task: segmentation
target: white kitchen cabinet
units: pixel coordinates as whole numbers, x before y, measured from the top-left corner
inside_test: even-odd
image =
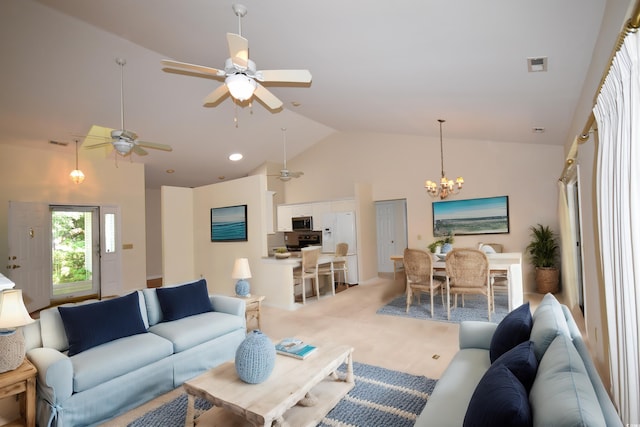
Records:
[[[279,205],[277,208],[277,230],[283,232],[292,231],[292,224],[291,220],[293,211],[293,205]]]
[[[322,231],[323,227],[323,218],[325,213],[331,212],[331,202],[316,202],[312,204],[313,220],[313,231]]]
[[[298,204],[290,205],[292,208],[292,217],[300,217],[307,216],[311,217],[313,214],[313,208],[311,203],[306,203],[304,204]]]

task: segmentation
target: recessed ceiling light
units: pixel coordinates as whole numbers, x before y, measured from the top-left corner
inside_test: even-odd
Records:
[[[545,132],[545,128],[543,127],[533,127],[532,130],[532,132],[537,133],[543,133]]]
[[[243,157],[244,156],[240,153],[234,153],[228,156],[229,160],[234,161],[238,161],[242,159]]]
[[[173,169],[168,169],[167,168],[166,173],[171,174],[175,172],[175,170]]]
[[[218,177],[219,180],[224,180],[226,177],[223,175],[219,176]]]
[[[301,103],[297,101],[292,101],[291,104],[292,106],[297,107],[301,106]]]

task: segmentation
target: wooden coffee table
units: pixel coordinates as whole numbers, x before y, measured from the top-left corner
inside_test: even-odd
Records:
[[[185,426],[193,427],[195,416],[194,403],[195,397],[201,397],[213,403],[215,407],[200,415],[197,420],[198,425],[251,426],[272,426],[274,420],[278,426],[315,426],[354,386],[352,359],[353,347],[330,342],[321,342],[303,337],[301,338],[319,348],[304,360],[278,354],[273,372],[265,382],[258,384],[248,384],[239,379],[233,361],[226,362],[182,384],[188,395],[188,406]],[[347,364],[346,378],[339,378],[335,370],[343,363]]]

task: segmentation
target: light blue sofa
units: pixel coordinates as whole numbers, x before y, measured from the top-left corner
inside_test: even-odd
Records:
[[[533,426],[603,426],[612,427],[623,425],[596,370],[579,330],[568,308],[558,302],[552,294],[547,294],[533,314],[533,324],[529,338],[538,366],[528,397]],[[484,425],[465,418],[474,392],[491,366],[490,353],[491,342],[498,325],[486,322],[462,322],[460,326],[459,339],[460,348],[438,382],[424,409],[415,423],[415,427],[460,427],[464,425]],[[490,397],[488,406],[501,404]]]
[[[37,420],[40,427],[67,427],[96,425],[131,409],[179,386],[185,381],[221,363],[234,358],[236,349],[246,336],[245,303],[239,299],[218,295],[209,295],[212,311],[187,316],[178,320],[164,321],[156,289],[136,290],[141,317],[144,323],[143,332],[112,340],[68,357],[69,341],[65,331],[65,325],[57,307],[43,310],[38,321],[24,328],[27,356],[38,369],[37,384]],[[207,298],[205,281],[204,299]]]

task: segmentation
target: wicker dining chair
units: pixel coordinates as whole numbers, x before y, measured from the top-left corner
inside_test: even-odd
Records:
[[[421,250],[406,248],[403,259],[406,277],[406,311],[408,312],[411,305],[414,293],[417,295],[418,303],[420,302],[420,294],[423,292],[429,292],[431,300],[431,316],[433,319],[434,313],[434,293],[440,292],[443,306],[444,304],[444,298],[442,292],[442,283],[436,279],[434,282],[433,273],[433,259],[431,254]]]
[[[509,274],[506,272],[490,272],[491,290],[491,298],[493,310],[495,312],[495,294],[496,292],[508,294],[509,284]],[[496,243],[481,243],[479,249],[482,250],[485,254],[489,255],[497,253],[503,253],[503,245]]]
[[[450,295],[454,293],[455,297],[454,307],[457,306],[457,298],[458,294],[462,295],[463,306],[464,304],[464,295],[469,294],[481,295],[486,296],[487,300],[488,316],[489,321],[491,320],[492,302],[492,297],[489,270],[489,263],[486,254],[480,250],[467,248],[455,248],[447,254],[445,259],[446,267],[447,315],[448,320],[450,320]]]
[[[335,295],[335,290],[338,283],[339,283],[337,279],[341,276],[343,281],[342,282],[348,289],[349,285],[347,279],[347,263],[346,256],[348,252],[348,243],[338,243],[336,246],[332,262],[319,265],[318,274],[324,276],[329,276],[332,288],[331,290],[333,295]]]
[[[301,284],[302,292],[302,303],[306,304],[306,288],[305,284],[307,279],[311,280],[312,288],[315,284],[315,292],[318,299],[320,298],[319,290],[318,269],[318,260],[321,247],[308,247],[301,250],[301,266],[293,270],[294,289],[297,281]]]

